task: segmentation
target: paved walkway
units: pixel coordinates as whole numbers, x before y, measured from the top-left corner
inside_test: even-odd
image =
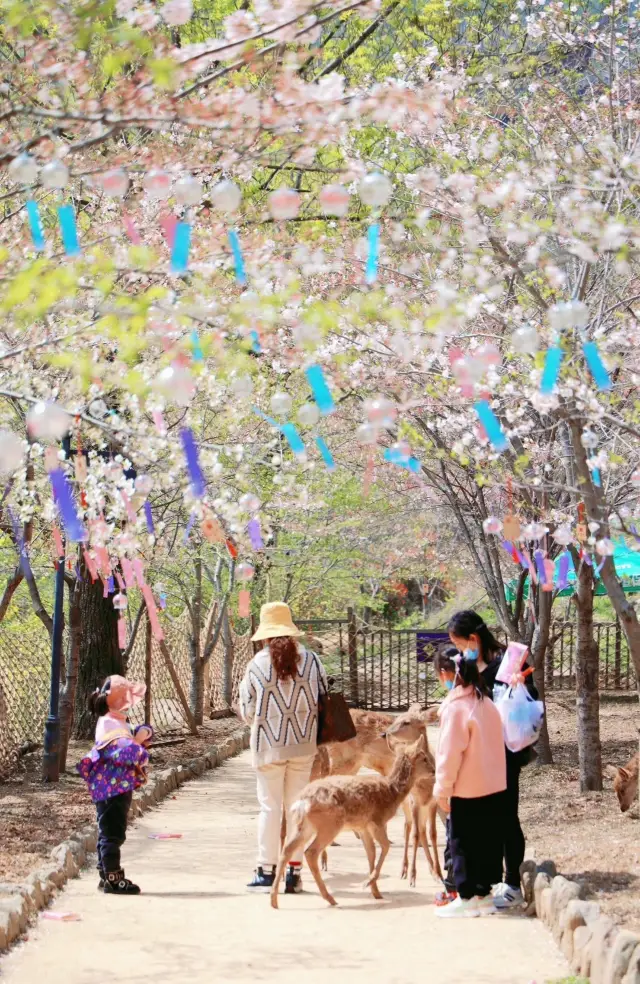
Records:
[[[2,984],[207,984],[216,981],[326,984],[333,979],[338,984],[466,984],[539,984],[567,976],[566,966],[545,928],[535,920],[503,916],[450,922],[435,919],[431,900],[435,887],[421,857],[416,890],[399,879],[402,827],[400,817],[390,826],[393,844],[379,885],[386,900],[376,903],[360,888],[366,869],[365,853],[352,834],[342,833],[339,846],[329,850],[330,886],[340,905],[332,910],[319,896],[308,872],[304,882],[309,894],[282,898],[280,911],[271,910],[267,896],[250,896],[242,890],[252,871],[255,845],[256,807],[253,776],[247,753],[183,787],[178,795],[137,822],[131,829],[124,856],[128,873],[142,885],[145,894],[137,898],[106,897],[97,892],[95,872],[85,872],[59,896],[53,909],[81,914],[82,921],[65,923],[40,920],[27,942],[0,961]],[[152,833],[183,833],[183,839],[161,841],[150,839]]]

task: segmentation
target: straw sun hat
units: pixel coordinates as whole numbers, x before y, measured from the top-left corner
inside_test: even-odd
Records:
[[[260,624],[252,638],[254,642],[286,636],[297,637],[305,634],[297,628],[293,622],[289,606],[281,602],[272,602],[262,606],[260,614]]]

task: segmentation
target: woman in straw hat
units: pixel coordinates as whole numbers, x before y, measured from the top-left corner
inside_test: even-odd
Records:
[[[289,606],[276,601],[262,606],[259,626],[252,641],[265,641],[265,646],[250,662],[240,688],[240,713],[244,721],[251,725],[251,746],[253,765],[257,773],[257,794],[260,807],[257,868],[249,889],[268,892],[273,884],[280,848],[280,834],[283,805],[287,812],[287,829],[293,829],[294,823],[290,809],[309,780],[317,745],[318,702],[320,693],[326,693],[328,688],[326,674],[318,657],[295,640],[304,635],[293,623]],[[292,895],[301,891],[300,869],[303,855],[302,851],[290,859],[284,891]]]

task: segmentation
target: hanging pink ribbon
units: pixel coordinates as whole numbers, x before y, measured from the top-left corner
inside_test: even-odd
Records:
[[[118,645],[121,650],[125,650],[127,645],[127,630],[125,618],[121,617],[118,620]]]
[[[145,600],[150,624],[153,636],[156,640],[161,641],[164,639],[164,634],[158,618],[155,602],[152,591],[149,585],[146,583],[142,589],[142,593]]]
[[[132,564],[126,557],[121,557],[121,565],[126,588],[131,588],[135,586],[135,576]]]
[[[116,570],[115,575],[120,591],[124,591],[126,586],[121,574],[117,571]]]
[[[250,615],[250,590],[240,590],[238,597],[238,615],[242,618],[248,618]]]
[[[141,589],[145,586],[144,570],[142,562],[140,558],[136,558],[132,563],[138,585]]]
[[[56,556],[61,558],[64,554],[64,547],[60,531],[56,525],[54,525],[52,531],[53,538],[56,551]]]
[[[137,521],[137,517],[130,500],[127,494],[123,491],[121,491],[121,497],[123,501],[129,522],[134,525],[135,525]]]
[[[89,551],[85,549],[83,553],[85,564],[90,574],[92,582],[96,581],[98,577],[98,571],[96,567],[95,562]]]

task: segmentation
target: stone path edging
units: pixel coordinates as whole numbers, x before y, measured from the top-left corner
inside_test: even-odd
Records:
[[[88,855],[96,851],[97,827],[95,822],[76,832],[52,850],[51,861],[33,872],[22,884],[0,883],[0,952],[9,948],[26,930],[30,921],[37,912],[46,907],[56,892],[63,888],[68,879],[78,877]],[[134,795],[130,815],[131,819],[139,817],[152,807],[159,804],[186,782],[201,776],[209,769],[218,767],[227,759],[249,747],[249,729],[241,727],[219,744],[214,744],[202,755],[151,775],[148,783]]]
[[[612,919],[601,913],[598,903],[583,900],[584,890],[582,885],[557,874],[555,863],[548,860],[539,865],[528,859],[521,867],[523,891],[527,905],[526,915],[537,915],[547,925],[575,973],[595,984],[640,984],[640,936],[614,925]]]

